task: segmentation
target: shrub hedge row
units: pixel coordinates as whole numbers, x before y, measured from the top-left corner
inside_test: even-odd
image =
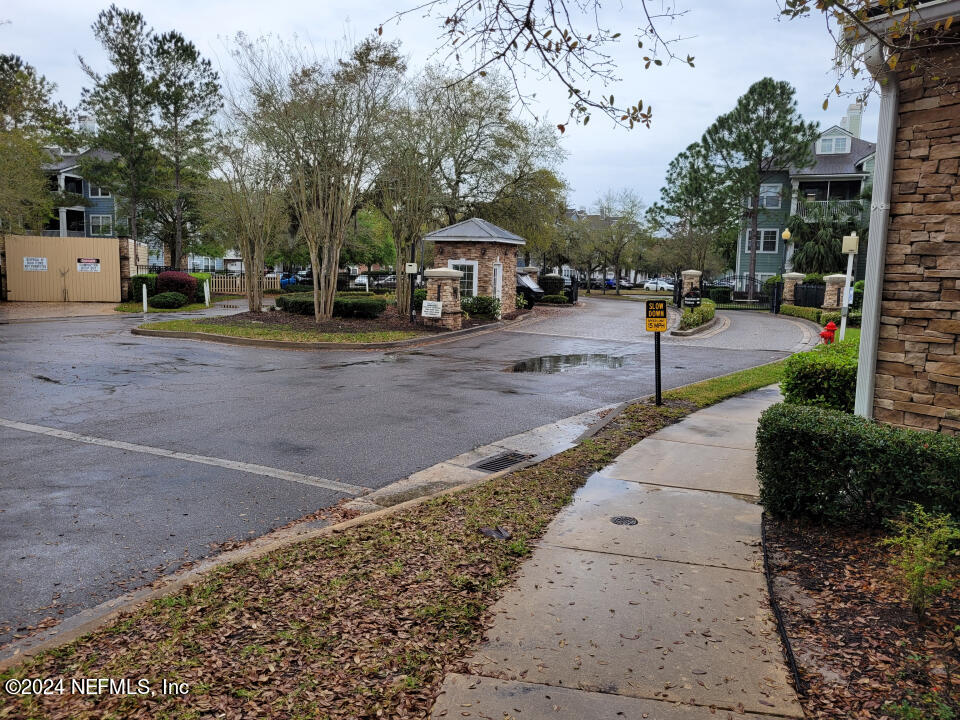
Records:
[[[501,303],[500,299],[490,296],[479,295],[472,297],[465,297],[461,298],[461,309],[471,316],[486,317],[495,317],[499,316],[501,309]]]
[[[559,294],[549,294],[544,296],[540,298],[538,302],[546,304],[569,304],[569,300],[565,295]]]
[[[757,436],[757,465],[761,502],[772,515],[848,525],[877,525],[884,519],[897,515],[906,504],[916,502],[931,510],[960,515],[960,439],[940,434],[925,433],[888,426],[835,410],[781,403],[766,410],[761,416]]]
[[[691,308],[685,308],[680,321],[680,329],[684,330],[699,327],[714,319],[716,309],[716,305],[712,300],[704,299],[699,307]]]
[[[139,301],[142,297],[142,287],[146,285],[148,298],[161,292],[179,292],[187,297],[190,302],[204,302],[204,283],[213,276],[209,273],[185,273],[178,271],[168,271],[160,274],[152,273],[139,274],[131,276],[131,301]],[[192,293],[186,291],[190,281],[182,279],[184,275],[194,280],[194,289]],[[173,279],[166,277],[160,282],[159,277],[174,275]]]
[[[539,277],[538,283],[544,292],[545,296],[555,296],[563,293],[565,283],[562,276],[554,274],[547,274]]]
[[[333,316],[345,318],[363,318],[372,319],[380,316],[386,308],[386,299],[381,297],[344,297],[337,295],[334,300]],[[291,313],[312,316],[314,312],[314,301],[312,293],[285,294],[277,297],[276,304],[280,309]]]
[[[423,303],[427,298],[427,290],[424,288],[416,288],[413,293],[413,299],[415,312],[420,315]]]
[[[188,303],[189,299],[184,294],[177,292],[162,292],[154,295],[148,298],[148,306],[159,309],[173,309],[182,307]]]
[[[732,288],[728,287],[708,287],[706,290],[707,297],[717,303],[728,304],[732,302]]]
[[[788,403],[826,407],[852,413],[854,406],[858,361],[858,343],[853,342],[837,343],[821,345],[810,351],[795,354],[786,360],[781,381],[781,390]]]
[[[841,313],[839,310],[835,311],[825,311],[819,308],[788,305],[781,305],[780,312],[785,315],[803,318],[820,325],[825,325],[832,321],[839,326],[841,319]],[[862,313],[858,310],[851,310],[848,315],[848,327],[861,327]]]

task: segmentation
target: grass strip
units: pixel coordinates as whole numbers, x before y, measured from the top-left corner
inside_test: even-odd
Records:
[[[148,313],[173,313],[200,310],[207,308],[204,302],[200,302],[188,304],[179,308],[164,309],[158,308],[148,307]],[[142,313],[142,300],[121,303],[114,308],[115,312],[136,313]],[[231,299],[230,296],[222,295],[211,296],[211,305],[221,301]]]
[[[9,697],[0,717],[62,718],[157,717],[185,719],[210,716],[280,718],[426,717],[444,675],[482,638],[491,605],[500,597],[534,542],[587,478],[638,441],[703,406],[777,381],[779,363],[702,382],[667,394],[669,402],[660,409],[646,402],[631,405],[598,435],[539,464],[321,538],[300,542],[262,557],[218,569],[193,586],[156,601],[93,634],[32,659],[0,675],[0,679],[41,677],[70,679],[76,677],[146,678],[158,689],[162,679],[190,684],[185,696],[104,694]],[[480,535],[480,527],[510,528],[512,539],[502,542]]]
[[[254,324],[250,322],[238,322],[229,325],[205,323],[200,320],[182,319],[157,322],[140,325],[142,329],[179,331],[184,332],[199,332],[204,334],[272,340],[303,342],[360,343],[390,342],[418,337],[425,334],[417,331],[374,331],[352,332],[320,332],[313,330],[299,330]]]

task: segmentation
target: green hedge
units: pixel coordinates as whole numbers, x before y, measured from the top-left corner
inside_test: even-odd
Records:
[[[804,276],[802,283],[805,284],[818,284],[820,285],[825,284],[824,275],[819,273],[809,273]]]
[[[381,297],[342,297],[338,295],[334,298],[333,316],[347,318],[353,317],[369,319],[379,317],[386,308],[386,300]],[[281,295],[277,297],[276,304],[280,309],[291,313],[312,316],[314,312],[314,302],[312,293],[305,293]]]
[[[562,276],[554,274],[547,274],[539,277],[538,283],[543,290],[546,296],[557,295],[562,294],[565,283]]]
[[[415,312],[419,315],[421,312],[423,303],[427,298],[427,290],[424,288],[416,288],[413,293],[413,299]]]
[[[472,316],[485,317],[498,317],[501,310],[501,303],[500,299],[490,296],[479,295],[472,297],[465,297],[461,298],[461,309],[465,312]]]
[[[538,302],[548,304],[569,304],[569,300],[565,295],[559,294],[552,294],[548,295],[544,295]]]
[[[148,300],[148,306],[159,309],[173,309],[182,307],[190,301],[184,294],[177,292],[166,292],[153,295]]]
[[[716,307],[714,302],[710,300],[704,299],[699,307],[691,308],[685,308],[680,323],[680,329],[684,330],[699,327],[714,319]]]
[[[142,301],[142,287],[146,284],[148,298],[156,294],[156,290],[157,274],[155,273],[133,275],[131,278],[131,301]]]
[[[906,504],[916,502],[931,510],[960,515],[960,439],[940,434],[925,433],[888,426],[834,410],[781,403],[766,410],[761,416],[757,434],[757,465],[761,503],[772,515],[848,525],[877,525],[884,519],[897,515]]]
[[[842,319],[841,312],[839,311],[820,311],[820,324],[825,325],[832,321],[839,327]],[[848,327],[861,327],[862,315],[861,311],[851,310],[848,315]]]
[[[732,288],[728,287],[710,287],[706,289],[707,297],[716,303],[724,304],[728,304],[732,302]]]
[[[212,277],[212,273],[200,272],[193,272],[188,274],[198,280],[197,281],[197,287],[196,302],[204,302],[205,298],[204,291],[204,286],[207,280],[208,280]]]
[[[858,342],[837,342],[829,345],[819,345],[813,350],[796,354],[786,359],[781,382],[781,390],[787,403],[827,407],[852,414],[855,400],[858,359]]]
[[[820,324],[821,309],[812,307],[805,307],[785,304],[780,307],[780,313],[785,315],[807,319],[815,323]]]

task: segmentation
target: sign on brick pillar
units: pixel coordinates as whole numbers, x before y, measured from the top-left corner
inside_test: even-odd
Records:
[[[846,279],[845,274],[832,274],[824,277],[824,281],[826,285],[825,292],[824,301],[822,309],[827,310],[839,310],[841,306],[841,295]]]
[[[685,270],[681,272],[682,280],[682,293],[685,297],[690,291],[696,289],[699,293],[702,272],[697,270]]]
[[[462,314],[460,302],[460,280],[464,274],[459,271],[445,268],[429,269],[424,272],[427,284],[427,301],[442,303],[441,317],[421,317],[421,321],[426,325],[438,326],[448,330],[459,330],[462,325]]]
[[[796,285],[800,284],[805,276],[801,273],[789,272],[782,275],[784,285],[782,302],[785,304],[793,304],[795,297],[795,291]]]

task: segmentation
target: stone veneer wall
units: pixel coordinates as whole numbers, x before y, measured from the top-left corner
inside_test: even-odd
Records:
[[[503,314],[515,312],[516,292],[516,271],[517,251],[523,246],[492,242],[441,242],[435,243],[434,267],[447,269],[449,260],[475,260],[478,264],[477,295],[493,296],[493,264],[499,259],[503,267],[503,281],[501,303]],[[481,254],[485,248],[486,254]]]
[[[905,72],[900,75],[899,126],[894,158],[889,231],[887,239],[878,348],[874,413],[877,420],[900,426],[956,434],[960,429],[960,224],[960,85],[960,52],[942,51],[936,63],[950,65],[949,84]],[[900,67],[911,67],[905,59]]]

